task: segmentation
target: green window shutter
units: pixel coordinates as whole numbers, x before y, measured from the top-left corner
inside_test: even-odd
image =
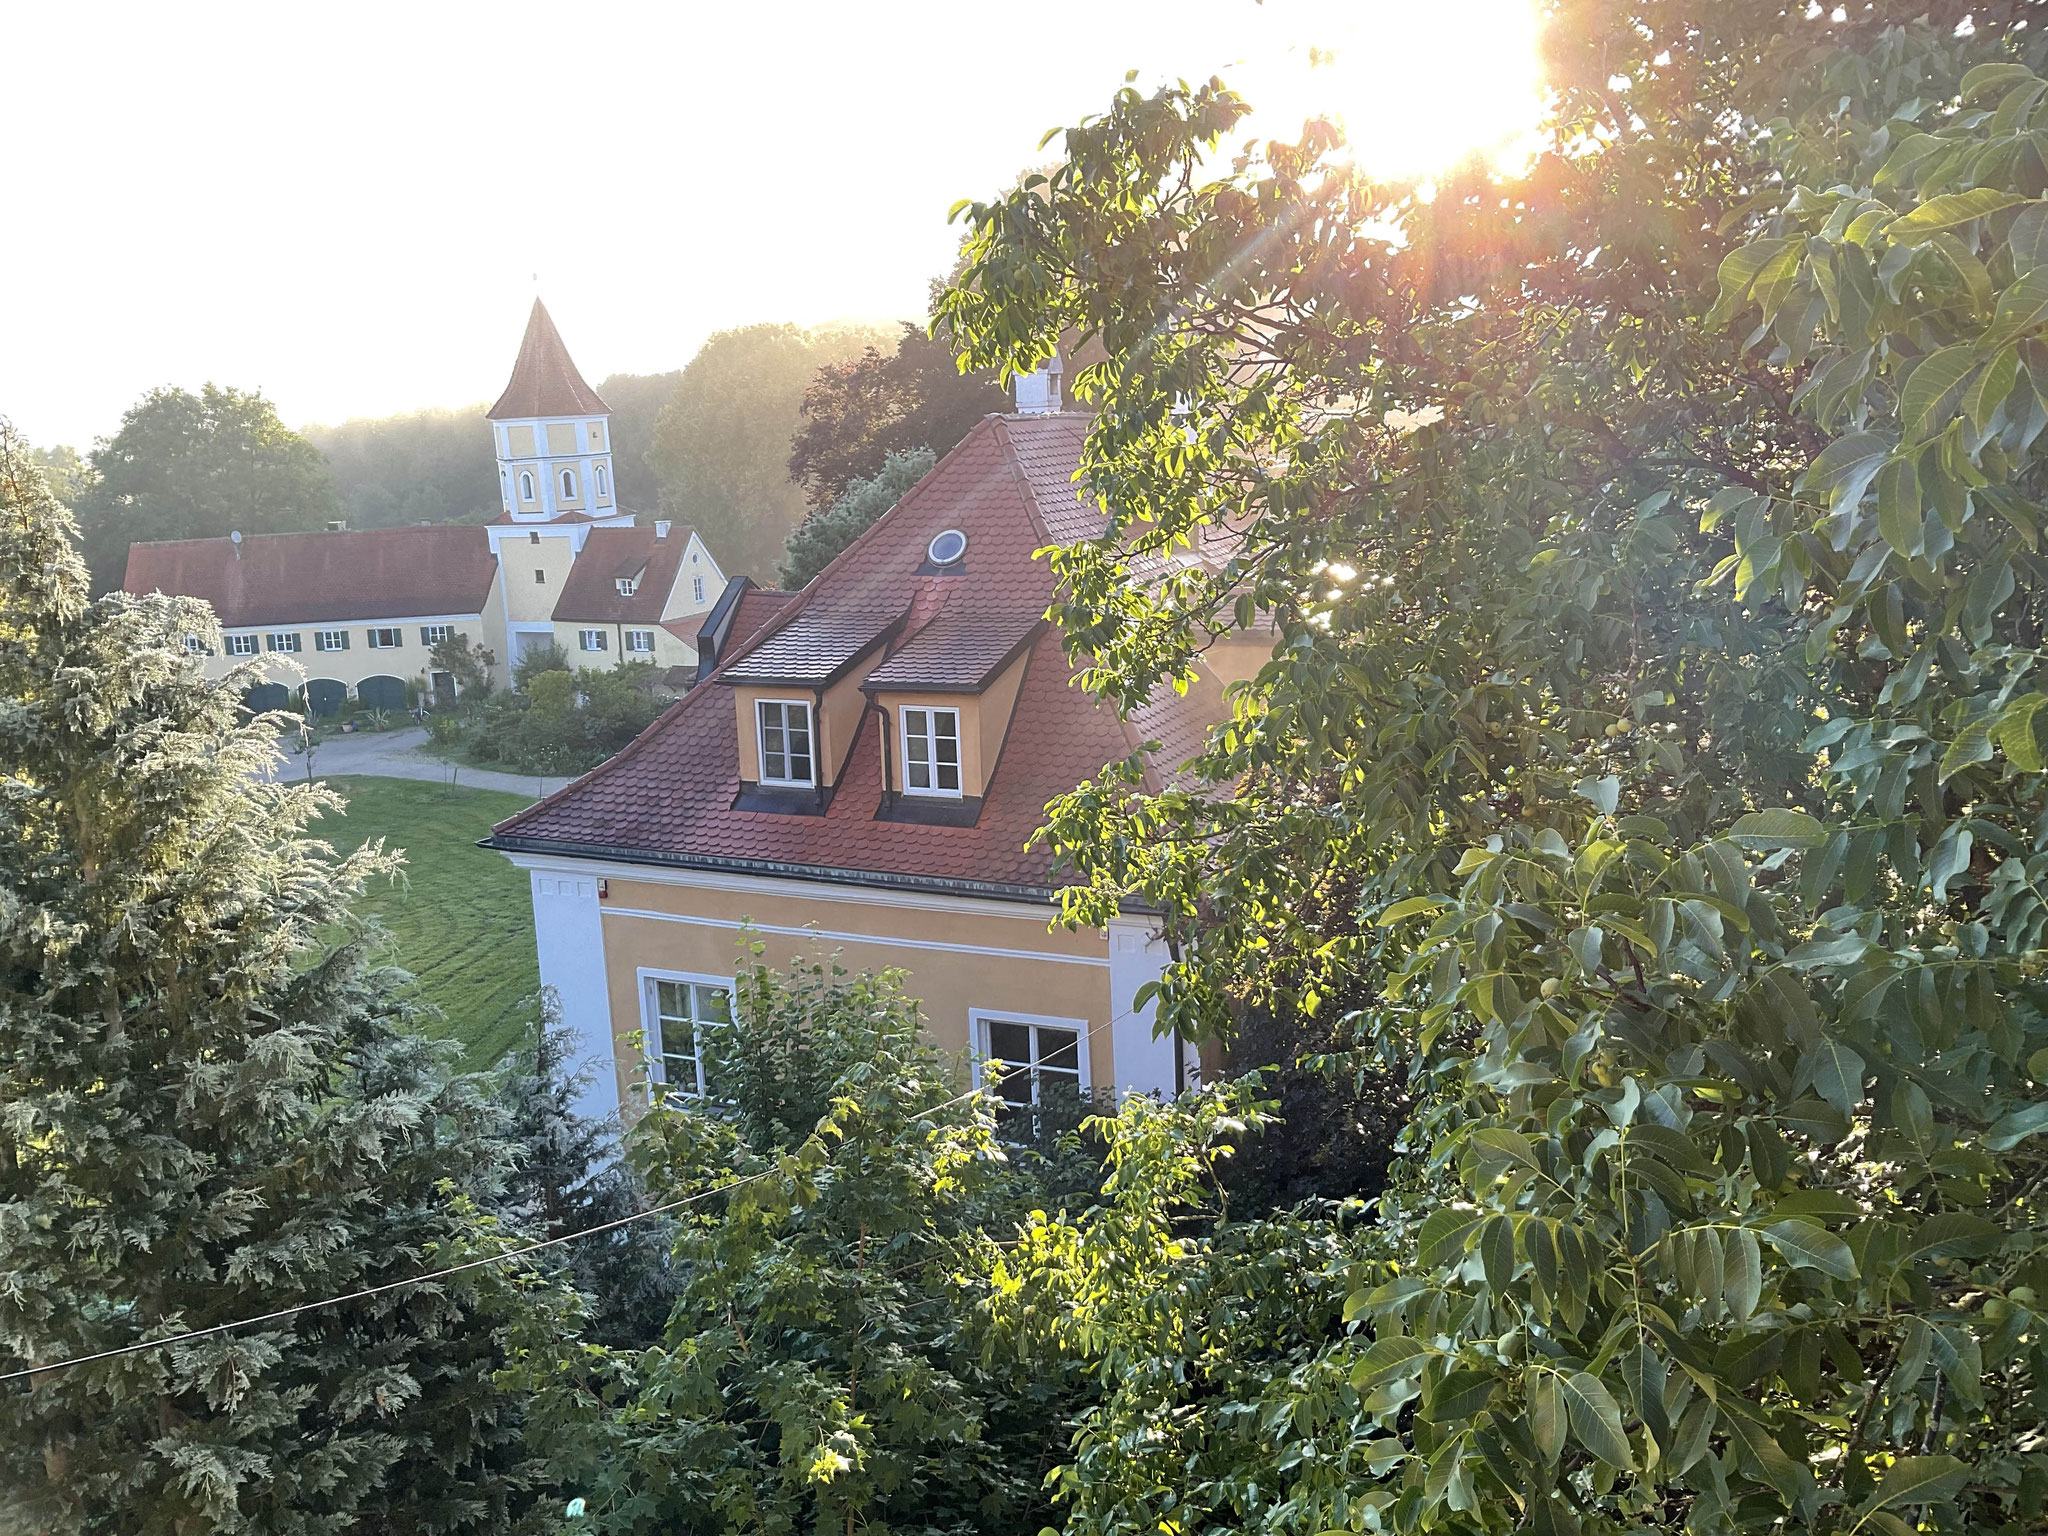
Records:
[[[350,637],[348,630],[339,631],[341,644],[339,649],[345,650],[349,649]]]

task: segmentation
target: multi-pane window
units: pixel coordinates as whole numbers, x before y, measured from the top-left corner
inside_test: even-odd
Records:
[[[315,650],[324,652],[348,650],[349,646],[349,634],[345,629],[315,630]]]
[[[707,1090],[703,1048],[705,1029],[731,1023],[731,991],[726,985],[694,981],[650,978],[646,1038],[653,1079],[675,1092],[701,1097]]]
[[[258,650],[258,636],[252,634],[232,634],[224,637],[227,654],[234,656],[254,656]]]
[[[373,649],[385,649],[400,648],[402,644],[402,631],[395,627],[382,627],[367,630],[369,647]]]
[[[957,710],[905,706],[902,715],[905,791],[914,794],[957,796],[962,794],[960,759],[959,718]]]
[[[811,716],[811,709],[808,703],[764,700],[758,703],[760,744],[760,776],[763,783],[811,785],[814,781]]]
[[[632,577],[621,577],[616,579],[616,587],[620,595],[629,597],[634,595],[637,589],[637,580]]]
[[[579,647],[584,652],[602,652],[608,649],[608,633],[601,629],[581,629],[579,633]]]
[[[654,649],[654,634],[653,630],[634,629],[625,631],[625,647],[628,652],[644,654],[652,653]]]
[[[297,632],[274,632],[265,637],[269,651],[280,653],[299,653],[302,649],[302,636]]]
[[[992,1018],[982,1020],[984,1071],[993,1080],[997,1092],[1014,1113],[1045,1102],[1047,1092],[1077,1094],[1081,1087],[1080,1033],[1079,1028]]]
[[[420,631],[422,644],[429,648],[452,639],[454,634],[454,626],[447,624],[421,625]]]
[[[692,578],[693,601],[700,604],[705,601],[705,585],[704,578],[700,575]]]
[[[207,649],[198,635],[189,634],[184,637],[184,648],[187,654],[195,655],[206,654]]]

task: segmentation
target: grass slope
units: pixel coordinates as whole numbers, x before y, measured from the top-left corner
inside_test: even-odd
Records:
[[[461,1041],[469,1067],[488,1067],[529,1035],[533,1014],[520,1003],[539,989],[527,876],[499,855],[473,846],[496,823],[531,802],[519,795],[422,781],[350,776],[328,781],[348,802],[345,815],[316,823],[312,833],[347,851],[379,835],[406,854],[405,875],[398,883],[375,881],[365,892],[360,909],[379,918],[396,940],[396,960],[417,977],[423,999],[444,1015],[429,1031]]]

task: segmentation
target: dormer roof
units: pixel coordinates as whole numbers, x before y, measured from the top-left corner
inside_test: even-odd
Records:
[[[1043,617],[1020,612],[985,617],[973,611],[970,603],[950,605],[866,676],[862,685],[870,692],[893,691],[979,693],[1018,656],[1046,625]]]
[[[567,416],[609,415],[609,406],[581,376],[542,302],[536,298],[508,386],[486,415],[493,420]]]

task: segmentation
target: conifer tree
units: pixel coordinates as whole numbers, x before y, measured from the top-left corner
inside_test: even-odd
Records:
[[[479,1211],[501,1196],[510,1153],[481,1080],[451,1076],[441,1051],[409,1029],[397,973],[373,963],[348,905],[366,879],[395,867],[379,843],[339,859],[308,828],[339,800],[323,786],[268,782],[275,727],[241,714],[242,677],[207,682],[184,640],[219,641],[205,605],[168,597],[90,596],[70,519],[0,423],[0,1372],[48,1364],[50,1371],[0,1385],[0,1530],[67,1533],[445,1531],[512,1528],[526,1477],[513,1400],[493,1385],[506,1287],[491,1272],[69,1368],[56,1363],[417,1275],[492,1240]]]

